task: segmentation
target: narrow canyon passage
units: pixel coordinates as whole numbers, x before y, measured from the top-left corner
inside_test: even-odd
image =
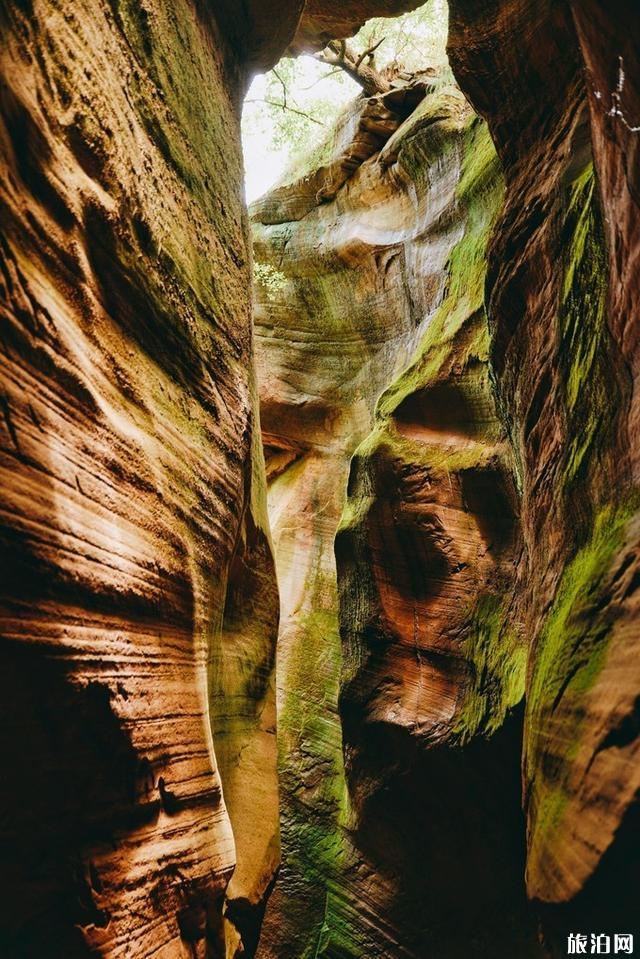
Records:
[[[632,0],[452,0],[305,0],[0,0],[0,677],[0,748],[4,757],[0,807],[0,959],[525,959],[640,950],[639,871],[640,528],[638,403],[640,252],[640,16]],[[257,124],[262,107],[279,117],[279,171]],[[243,173],[242,103],[258,166]],[[319,81],[336,84],[315,113]]]
[[[310,955],[466,955],[493,947],[499,954],[539,955],[534,926],[526,914],[524,882],[524,826],[519,785],[522,713],[508,714],[523,696],[525,655],[522,644],[506,636],[492,662],[485,648],[513,574],[516,497],[509,475],[509,458],[488,382],[486,321],[482,311],[485,245],[503,194],[499,165],[486,127],[474,113],[444,66],[400,80],[386,100],[356,98],[339,118],[335,145],[317,171],[317,152],[250,208],[257,271],[256,344],[272,529],[281,600],[278,648],[278,707],[283,867],[266,911],[261,956]],[[363,146],[373,110],[385,119],[344,178],[334,168]],[[466,875],[484,891],[455,923]],[[313,192],[329,174],[340,183],[334,199]],[[340,525],[336,565],[333,546]]]

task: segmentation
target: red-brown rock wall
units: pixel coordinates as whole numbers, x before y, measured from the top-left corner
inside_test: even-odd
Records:
[[[307,184],[305,215],[270,219],[270,244],[305,266],[293,304],[306,320],[288,330],[261,322],[261,385],[283,603],[281,710],[285,845],[292,849],[269,918],[264,955],[484,955],[537,955],[522,876],[550,951],[562,956],[568,930],[626,931],[638,880],[638,390],[640,20],[632,0],[451,0],[450,54],[458,81],[493,135],[505,184],[504,203],[485,127],[450,100],[427,112],[382,105],[380,142],[361,136],[355,149],[365,166],[350,184],[340,161],[323,195]],[[0,5],[0,273],[1,665],[0,746],[4,755],[0,862],[7,889],[0,903],[0,952],[11,957],[252,955],[279,859],[274,670],[279,608],[258,423],[249,291],[251,283],[238,118],[248,71],[272,64],[286,47],[312,49],[374,15],[413,6],[401,0],[206,4],[191,0],[4,0]],[[318,315],[332,345],[320,361]],[[331,547],[345,498],[336,558]]]
[[[248,70],[274,63],[301,24],[303,3],[233,3],[9,0],[0,4],[0,217],[2,562],[2,863],[6,892],[0,905],[0,952],[9,956],[220,956],[254,949],[259,919],[279,858],[273,674],[278,603],[266,514],[263,458],[258,434],[252,352],[249,255],[242,187],[239,112]],[[379,12],[380,5],[363,3],[355,19]]]
[[[2,854],[8,889],[2,903],[1,942],[10,955],[201,955],[224,954],[222,912],[226,886],[238,860],[235,888],[254,901],[264,893],[278,860],[274,722],[259,718],[270,710],[277,607],[256,443],[251,378],[251,335],[237,106],[241,75],[213,21],[187,2],[170,5],[37,3],[2,7],[2,263],[3,667],[2,730],[5,771]],[[242,680],[236,678],[239,643],[219,622],[230,592],[250,589],[257,622],[242,630]],[[217,736],[256,756],[238,788],[213,751]],[[240,564],[248,537],[260,568],[255,585],[244,566],[229,579],[233,556]],[[247,788],[256,809],[235,839],[230,824]],[[232,673],[224,695],[243,705],[233,712],[220,710],[220,676]],[[258,766],[260,786],[254,791],[249,773]],[[229,728],[236,710],[244,721]]]
[[[257,273],[256,336],[262,422],[270,481],[269,502],[282,604],[278,659],[279,751],[282,819],[282,869],[265,917],[260,953],[263,957],[477,955],[539,955],[534,926],[528,917],[524,881],[524,826],[519,785],[525,640],[507,624],[515,558],[521,549],[511,457],[495,409],[487,361],[488,340],[483,301],[486,245],[502,199],[502,176],[486,126],[475,117],[455,86],[435,79],[424,100],[334,187],[318,195],[317,186],[335,159],[277,186],[251,208]],[[363,102],[356,101],[334,137],[340,156],[353,154]]]
[[[637,884],[637,689],[637,453],[636,404],[638,253],[633,121],[637,105],[637,14],[629,5],[465,2],[452,4],[450,52],[455,73],[476,108],[487,118],[503,164],[507,188],[503,212],[496,225],[489,257],[487,299],[498,400],[516,455],[525,550],[518,569],[516,614],[530,637],[523,772],[528,831],[527,883],[530,896],[542,905],[543,931],[550,948],[564,955],[567,931],[596,926],[612,931],[634,917],[627,890]]]

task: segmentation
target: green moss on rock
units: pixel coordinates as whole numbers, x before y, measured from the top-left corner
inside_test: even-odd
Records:
[[[611,381],[608,353],[609,336],[606,309],[607,285],[607,260],[600,207],[593,167],[591,162],[571,186],[566,226],[571,238],[567,248],[560,313],[561,357],[565,390],[568,441],[565,454],[564,481],[569,491],[586,468],[594,446],[610,426],[614,407],[611,394],[616,385]]]
[[[610,573],[624,543],[627,526],[640,506],[640,495],[632,494],[621,505],[607,504],[596,512],[590,537],[567,565],[557,589],[554,604],[547,616],[539,639],[527,697],[526,734],[526,769],[528,780],[534,784],[531,798],[535,827],[530,854],[530,869],[534,870],[560,828],[573,791],[567,782],[579,750],[585,713],[583,702],[603,669],[617,613],[611,598]],[[549,748],[555,722],[562,722],[563,733],[561,753],[554,749],[553,762],[540,767],[540,758]]]
[[[485,593],[477,599],[468,618],[468,637],[465,641],[465,658],[471,667],[471,679],[464,693],[463,701],[456,714],[455,730],[463,744],[480,731],[487,735],[495,732],[503,723],[508,711],[521,701],[525,690],[527,650],[520,637],[515,634],[509,616],[509,599],[495,593]]]
[[[442,303],[428,326],[411,362],[405,372],[382,394],[377,407],[379,419],[388,418],[406,397],[434,381],[451,352],[454,338],[464,323],[482,310],[482,320],[475,328],[475,335],[468,348],[468,353],[486,361],[488,345],[488,334],[484,312],[484,284],[486,272],[486,249],[492,226],[502,200],[503,186],[499,162],[486,123],[474,116],[466,121],[466,129],[462,144],[461,175],[456,191],[456,199],[466,212],[465,231],[451,253],[448,268],[449,278]]]

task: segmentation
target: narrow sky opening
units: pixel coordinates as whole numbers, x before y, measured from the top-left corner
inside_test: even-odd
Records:
[[[311,56],[302,56],[295,59],[283,58],[271,72],[255,76],[245,99],[242,124],[246,197],[249,204],[272,188],[301,157],[325,140],[343,107],[360,92],[360,86],[342,70],[330,67]],[[422,7],[401,17],[387,19],[379,18],[368,21],[350,43],[354,50],[362,52],[380,41],[375,53],[378,70],[396,60],[411,71],[446,64],[446,39],[448,23],[447,0],[429,0]]]

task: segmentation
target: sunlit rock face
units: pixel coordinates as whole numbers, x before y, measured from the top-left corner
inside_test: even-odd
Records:
[[[256,429],[237,109],[241,75],[214,22],[185,2],[171,4],[38,2],[3,6],[2,21],[2,404],[2,750],[4,758],[2,868],[6,881],[0,929],[3,953],[13,956],[224,954],[222,904],[236,862],[231,894],[255,903],[264,895],[277,864],[277,799],[273,670],[277,616],[277,592],[267,531],[262,458]]]
[[[273,670],[278,613],[277,589],[266,519],[264,465],[256,419],[249,272],[238,115],[248,70],[273,64],[301,26],[313,41],[300,1],[236,3],[10,0],[0,10],[0,151],[2,363],[2,684],[0,736],[3,757],[0,952],[12,957],[251,955],[255,948],[260,916],[279,861]],[[381,1],[359,5],[362,19],[395,7]]]
[[[523,875],[524,824],[520,812],[519,775],[521,713],[511,712],[522,697],[525,660],[523,637],[504,628],[519,540],[510,454],[495,412],[487,368],[488,335],[483,305],[484,249],[502,197],[502,177],[489,134],[454,86],[423,77],[426,96],[404,121],[396,116],[368,151],[362,150],[362,114],[393,105],[359,99],[340,121],[331,142],[304,168],[252,206],[257,279],[256,348],[272,527],[282,603],[278,663],[278,698],[283,850],[280,877],[268,906],[260,956],[363,956],[484,955],[491,941],[498,955],[537,955],[537,944],[526,915]],[[361,153],[336,189],[337,162]]]
[[[284,851],[281,882],[267,914],[263,955],[565,955],[568,931],[628,928],[638,881],[638,609],[637,429],[638,195],[636,152],[640,110],[636,57],[638,18],[628,5],[475,2],[458,0],[451,5],[450,55],[456,76],[491,132],[462,113],[452,125],[430,93],[398,130],[390,123],[378,143],[362,140],[363,111],[352,110],[299,177],[271,191],[254,209],[258,287],[258,354],[277,566],[284,590],[279,674]]]
[[[279,682],[283,865],[265,924],[263,956],[524,957],[539,954],[524,903],[523,876],[550,953],[565,955],[567,929],[624,931],[637,908],[638,669],[637,426],[639,23],[634,2],[452,1],[451,57],[459,81],[496,141],[452,88],[436,90],[429,74],[377,101],[359,104],[306,174],[257,211],[258,361],[275,549],[269,535],[251,336],[249,251],[242,197],[238,113],[249,70],[270,66],[286,47],[312,49],[370,16],[406,10],[403,0],[259,2],[5,0],[0,11],[1,392],[2,558],[1,742],[3,757],[0,952],[12,958],[252,956],[278,862],[274,665],[278,608],[274,558],[282,588]]]
[[[488,334],[483,304],[486,243],[503,194],[499,167],[486,127],[475,120],[466,130],[454,208],[463,228],[447,259],[444,293],[406,369],[379,398],[373,431],[356,450],[351,466],[346,505],[336,543],[343,652],[341,707],[347,776],[357,821],[359,844],[380,871],[397,877],[392,909],[401,930],[413,920],[415,933],[406,944],[412,955],[539,955],[536,936],[526,910],[523,875],[524,827],[520,811],[519,772],[522,711],[526,656],[524,637],[510,624],[514,559],[520,551],[517,499],[509,451],[493,402],[487,367]]]
[[[631,128],[640,123],[637,51],[640,23],[630,3],[504,3],[455,1],[451,5],[450,55],[456,75],[477,109],[486,116],[504,167],[507,190],[490,248],[487,291],[492,359],[500,408],[511,435],[520,489],[524,549],[517,566],[512,622],[521,624],[530,646],[527,679],[523,771],[528,838],[527,887],[542,916],[544,937],[553,955],[566,955],[566,932],[582,928],[616,932],[638,913],[630,891],[637,887],[640,856],[635,799],[640,781],[637,709],[640,686],[638,611],[637,380],[638,358],[638,135]]]

